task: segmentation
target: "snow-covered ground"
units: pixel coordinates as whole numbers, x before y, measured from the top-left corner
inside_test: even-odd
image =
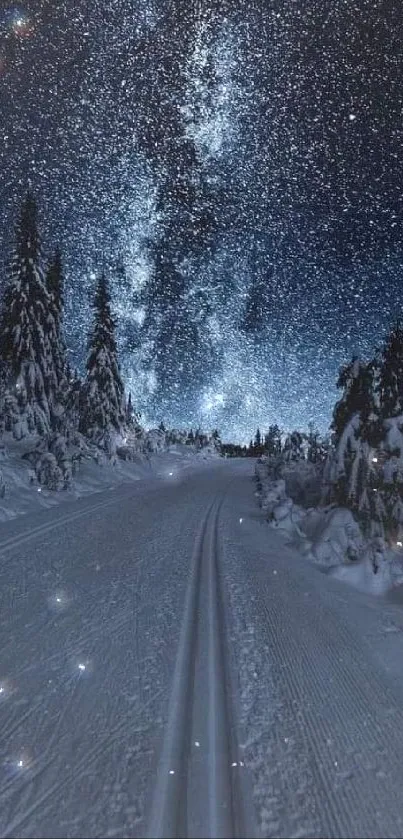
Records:
[[[17,442],[9,435],[5,435],[4,445],[0,447],[0,470],[5,489],[4,497],[0,497],[0,522],[10,520],[22,514],[38,512],[95,493],[115,488],[123,483],[141,480],[148,480],[152,477],[165,476],[174,477],[191,468],[202,468],[217,457],[203,452],[196,453],[194,449],[182,444],[171,445],[169,451],[146,455],[139,452],[134,461],[125,461],[118,458],[113,464],[105,458],[98,463],[88,453],[83,459],[69,489],[57,491],[49,490],[39,484],[29,463],[24,458],[24,453],[34,450],[34,443],[29,439]]]
[[[4,837],[124,837],[159,836],[398,837],[403,833],[403,667],[403,611],[400,606],[351,588],[305,561],[297,548],[287,544],[279,528],[269,528],[254,496],[253,460],[222,461],[187,465],[179,455],[177,472],[171,457],[148,479],[127,482],[52,509],[29,513],[0,525],[0,835]]]

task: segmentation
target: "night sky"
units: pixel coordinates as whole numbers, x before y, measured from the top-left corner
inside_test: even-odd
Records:
[[[403,11],[399,0],[179,0],[40,0],[13,5],[0,1],[0,267],[4,283],[12,245],[14,218],[29,181],[38,199],[45,254],[59,241],[66,261],[66,330],[73,363],[82,369],[95,276],[104,266],[110,277],[118,322],[122,366],[126,382],[146,421],[220,428],[225,438],[246,440],[258,425],[306,426],[311,419],[323,430],[327,428],[336,396],[335,383],[339,366],[355,351],[368,357],[402,307]]]

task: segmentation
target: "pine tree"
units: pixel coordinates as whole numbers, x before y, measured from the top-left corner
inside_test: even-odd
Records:
[[[378,354],[376,372],[376,395],[378,399],[378,411],[380,419],[378,426],[380,444],[377,451],[378,471],[378,497],[383,509],[382,519],[388,538],[401,540],[403,531],[403,330],[398,320],[392,328],[384,343],[383,347]]]
[[[49,266],[46,277],[46,285],[50,300],[46,326],[52,361],[52,390],[50,403],[52,427],[56,430],[66,430],[66,424],[67,418],[66,409],[69,398],[70,377],[68,368],[66,343],[64,338],[63,323],[64,298],[63,294],[64,288],[64,280],[61,253],[58,247]]]
[[[218,452],[222,452],[222,442],[219,430],[215,428],[212,432],[211,437],[212,442],[214,447]]]
[[[84,412],[84,392],[83,383],[76,369],[72,374],[68,366],[66,375],[68,384],[66,395],[65,407],[64,432],[68,438],[73,436],[80,429],[80,419]]]
[[[373,379],[371,366],[362,362],[355,355],[350,363],[341,368],[336,387],[343,390],[343,396],[337,403],[334,410],[331,428],[334,432],[335,444],[339,441],[347,425],[354,416],[358,415],[361,421],[365,422],[370,415],[373,402],[373,392],[372,385]]]
[[[310,422],[308,427],[307,444],[307,458],[308,462],[315,464],[320,460],[321,443],[320,438],[319,431],[315,427],[313,422]]]
[[[17,228],[16,243],[10,280],[5,290],[0,327],[0,351],[2,360],[9,367],[10,381],[17,407],[13,430],[16,437],[20,438],[29,433],[46,434],[50,427],[51,415],[49,402],[54,398],[54,379],[53,360],[49,338],[49,329],[55,329],[50,308],[50,299],[44,281],[41,247],[37,223],[37,207],[33,195],[29,192],[23,203]]]
[[[378,390],[379,394],[382,414],[383,417],[391,418],[403,414],[403,330],[399,322],[396,322],[389,335],[385,343],[381,356]]]
[[[262,440],[261,435],[260,429],[258,427],[256,432],[254,444],[256,449],[260,448]]]
[[[265,435],[264,440],[264,444],[266,452],[269,456],[278,456],[281,452],[281,432],[279,426],[276,424],[269,426],[268,432]]]
[[[294,431],[287,436],[284,445],[284,459],[286,462],[303,460],[304,458],[303,444],[304,440],[303,435],[298,431]]]
[[[106,278],[104,272],[99,278],[93,305],[94,309],[94,321],[88,344],[88,357],[86,365],[87,374],[84,386],[84,397],[85,401],[80,426],[81,431],[98,442],[104,443],[113,432],[123,433],[126,416],[126,410],[124,394],[124,388],[120,372],[115,334],[116,327],[111,311],[111,302]]]
[[[47,288],[57,315],[57,323],[58,329],[60,332],[63,317],[64,301],[64,282],[62,260],[61,252],[59,247],[57,247],[52,260],[49,266],[46,277]]]
[[[341,369],[337,386],[344,389],[342,397],[335,406],[332,424],[334,448],[331,457],[330,470],[330,499],[350,507],[356,511],[366,509],[369,490],[378,489],[375,485],[376,478],[372,455],[373,447],[379,438],[379,430],[376,412],[374,385],[374,375],[375,367],[373,362],[366,364],[354,357],[351,362]],[[372,493],[370,492],[371,499],[369,503],[373,504]]]

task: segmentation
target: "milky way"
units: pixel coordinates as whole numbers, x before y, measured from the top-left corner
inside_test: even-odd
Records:
[[[60,240],[65,256],[67,283],[66,329],[73,363],[82,368],[91,297],[97,272],[104,266],[111,277],[125,379],[146,420],[181,425],[219,426],[224,436],[246,440],[257,425],[304,426],[312,419],[325,430],[334,404],[337,369],[354,351],[370,355],[393,319],[401,313],[402,194],[402,18],[399,0],[345,0],[194,2],[190,0],[34,1],[0,7],[0,256],[3,278],[7,269],[17,208],[29,180],[38,196],[45,250]],[[168,299],[176,288],[176,305]]]

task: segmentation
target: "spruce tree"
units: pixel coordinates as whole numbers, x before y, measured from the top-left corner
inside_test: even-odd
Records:
[[[88,356],[86,366],[87,373],[84,388],[84,406],[79,429],[86,435],[103,444],[113,432],[123,433],[126,416],[124,389],[119,366],[115,333],[116,325],[111,312],[111,303],[107,280],[103,272],[98,281],[94,302],[94,321],[88,344]]]
[[[298,431],[296,430],[288,434],[284,443],[284,450],[283,448],[284,459],[286,462],[293,461],[299,461],[304,459],[304,455],[303,444],[304,440],[303,435]]]
[[[49,430],[51,418],[49,402],[52,398],[54,383],[52,353],[48,336],[50,327],[54,328],[50,307],[50,299],[45,284],[40,240],[37,223],[37,207],[33,195],[29,192],[23,203],[16,231],[16,244],[12,266],[11,276],[5,291],[0,322],[0,349],[2,361],[8,366],[10,386],[17,408],[14,418],[13,429],[15,436],[20,438],[29,433],[45,434]]]
[[[52,359],[52,392],[50,400],[52,427],[56,430],[66,430],[67,415],[66,410],[69,399],[70,379],[67,360],[67,351],[64,337],[63,322],[64,296],[63,298],[64,284],[62,261],[60,249],[57,248],[48,269],[46,277],[46,284],[50,302],[47,320],[47,338],[49,342]]]
[[[278,456],[281,452],[281,433],[280,429],[277,424],[269,426],[268,432],[265,435],[264,440],[264,444],[266,452],[269,456]]]
[[[403,330],[399,322],[396,322],[389,335],[384,345],[381,357],[378,388],[380,400],[382,416],[388,418],[395,417],[403,413]]]
[[[381,422],[382,445],[379,455],[381,462],[380,472],[381,482],[380,494],[385,512],[383,519],[387,535],[393,539],[397,538],[401,541],[403,537],[403,330],[398,320],[390,332],[379,355],[378,361],[377,392]]]
[[[341,368],[336,386],[344,391],[342,397],[336,404],[331,425],[334,435],[335,443],[337,444],[350,420],[356,415],[364,422],[369,418],[373,402],[372,389],[372,375],[371,366],[362,362],[355,355],[350,363]]]
[[[66,393],[65,408],[64,431],[67,438],[72,438],[80,428],[81,418],[85,410],[84,401],[84,392],[83,383],[76,369],[73,374],[67,366],[67,377],[68,387]]]
[[[331,428],[333,432],[333,448],[329,472],[330,476],[330,499],[340,504],[348,506],[357,511],[375,503],[370,490],[377,489],[374,485],[375,481],[375,470],[373,466],[371,453],[374,445],[379,438],[379,432],[375,401],[374,380],[375,367],[373,362],[366,364],[360,361],[357,357],[353,357],[352,361],[341,369],[337,386],[344,389],[342,397],[335,406]]]
[[[48,290],[58,318],[57,324],[59,329],[61,328],[64,304],[64,282],[62,260],[61,252],[59,247],[57,247],[54,254],[48,269],[46,278]]]

